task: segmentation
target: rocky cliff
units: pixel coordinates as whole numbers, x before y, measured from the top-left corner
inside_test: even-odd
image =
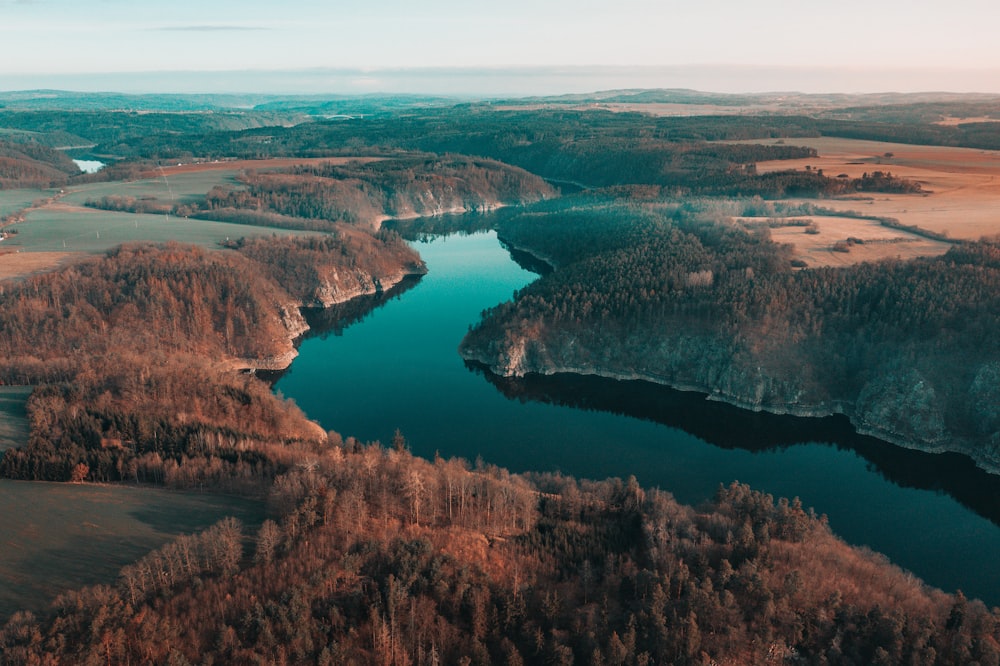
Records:
[[[979,422],[979,433],[958,432],[950,425],[944,406],[943,390],[917,369],[907,368],[875,374],[856,395],[835,395],[810,381],[808,365],[790,373],[784,368],[764,365],[734,342],[711,337],[674,333],[652,339],[644,334],[606,339],[599,335],[534,330],[510,331],[501,339],[486,340],[470,334],[463,342],[459,352],[467,360],[483,364],[498,376],[517,377],[532,374],[576,373],[625,380],[639,380],[707,394],[707,399],[718,400],[749,410],[812,417],[845,414],[859,431],[902,446],[932,452],[955,451],[971,456],[984,470],[1000,474],[997,424],[1000,399],[1000,384],[990,380],[1000,373],[997,363],[983,364],[967,394],[973,408],[973,418]]]

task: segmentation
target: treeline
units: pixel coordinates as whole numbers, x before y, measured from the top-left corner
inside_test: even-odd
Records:
[[[386,217],[412,217],[459,211],[484,211],[503,204],[523,204],[554,195],[554,190],[539,178],[519,169],[493,161],[453,156],[378,161],[365,164],[301,166],[279,172],[249,173],[244,177],[245,189],[235,190],[217,187],[208,193],[205,206],[208,216],[218,211],[241,210],[265,211],[289,217],[324,221],[327,225],[337,221],[374,224]]]
[[[814,150],[798,146],[725,143],[738,140],[829,135],[944,145],[984,145],[970,134],[974,128],[914,125],[896,126],[792,116],[757,118],[716,116],[680,118],[600,111],[497,111],[488,107],[458,106],[450,108],[434,108],[399,116],[384,113],[370,118],[306,123],[291,127],[263,127],[232,132],[216,131],[210,123],[176,132],[153,128],[146,134],[113,139],[117,142],[99,150],[136,159],[168,160],[187,159],[192,156],[260,158],[286,156],[380,155],[394,158],[402,151],[478,155],[512,165],[547,178],[574,182],[593,187],[644,184],[667,188],[674,193],[761,196],[815,196],[859,189],[817,171],[758,175],[752,166],[758,161],[807,158],[816,154]],[[311,219],[349,219],[357,208],[361,215],[402,214],[436,205],[418,197],[370,188],[370,165],[354,176],[361,178],[360,192],[333,173],[299,172],[298,186],[259,174],[254,185],[268,191],[272,212]],[[264,193],[215,192],[210,207],[233,217],[232,209],[245,209]],[[380,180],[391,188],[406,185],[398,180],[414,167],[399,169],[381,168]],[[417,177],[436,200],[440,198],[426,172]],[[884,191],[885,183],[871,182],[860,190]],[[316,182],[327,177],[338,184]],[[324,192],[313,191],[322,183]]]
[[[261,380],[234,372],[233,367],[284,367],[294,354],[292,339],[307,329],[297,307],[324,299],[375,292],[380,280],[392,281],[423,268],[416,254],[391,233],[376,238],[353,229],[329,239],[277,238],[239,243],[239,252],[211,252],[187,245],[128,245],[111,250],[106,256],[3,287],[0,299],[0,379],[1,383],[38,385],[27,404],[32,430],[27,446],[5,452],[0,460],[0,474],[13,478],[53,480],[144,481],[178,486],[255,487],[281,465],[280,442],[323,440],[326,435],[290,403],[276,398]],[[293,294],[278,284],[277,279],[286,280]]]
[[[1000,659],[1000,618],[975,601],[930,590],[877,555],[850,548],[832,536],[824,522],[793,501],[775,499],[738,484],[720,489],[713,503],[697,511],[677,504],[667,492],[641,489],[634,480],[582,481],[549,473],[517,477],[492,466],[469,467],[463,460],[415,459],[399,446],[390,450],[349,441],[330,447],[275,480],[271,493],[272,518],[263,523],[246,552],[240,549],[241,526],[229,519],[200,535],[183,537],[123,569],[117,583],[62,595],[42,618],[19,612],[0,630],[0,646],[6,663],[151,663],[486,664],[650,664],[763,663],[940,664],[995,663]]]
[[[42,188],[57,187],[66,184],[70,177],[80,173],[79,168],[64,153],[34,142],[16,143],[0,141],[0,190],[20,188]]]
[[[189,139],[213,132],[228,132],[288,123],[290,114],[244,111],[181,112],[144,112],[120,110],[11,110],[0,110],[0,127],[33,132],[71,140],[73,146],[81,139],[96,146],[86,146],[95,153],[123,157],[142,157],[134,151],[135,140],[160,140],[166,146],[184,136],[185,148],[169,155],[176,158],[190,153]]]
[[[990,243],[960,246],[939,258],[904,262],[890,261],[835,269],[791,270],[789,249],[772,243],[766,229],[747,230],[726,220],[708,221],[688,206],[614,204],[513,217],[500,225],[499,234],[516,247],[537,251],[559,268],[520,291],[514,301],[493,308],[463,342],[463,353],[505,375],[579,368],[700,388],[754,408],[804,412],[845,410],[860,427],[900,441],[963,451],[991,469],[1000,463],[997,441],[1000,423],[993,406],[1000,397],[992,380],[1000,366],[1000,347],[989,332],[1000,324],[1000,271],[987,258],[996,251]]]

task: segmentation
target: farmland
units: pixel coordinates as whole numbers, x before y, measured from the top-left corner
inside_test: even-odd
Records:
[[[889,171],[895,176],[919,182],[923,191],[916,194],[868,194],[850,198],[825,200],[823,206],[839,211],[854,211],[869,216],[896,218],[901,224],[914,226],[957,239],[975,240],[1000,235],[1000,152],[962,148],[908,145],[891,143],[824,137],[785,139],[785,143],[815,148],[820,156],[806,159],[759,162],[756,167],[761,173],[791,169],[823,170],[828,176],[857,178],[866,172]],[[773,144],[783,140],[777,139],[755,143]]]
[[[259,502],[211,494],[201,494],[121,486],[73,485],[2,480],[0,484],[0,502],[4,507],[0,522],[0,619],[19,609],[41,610],[60,593],[77,588],[82,584],[113,583],[120,568],[178,535],[202,529],[225,516],[233,515],[250,526],[261,523],[263,509]]]
[[[877,261],[883,259],[910,259],[922,256],[936,256],[944,253],[951,247],[950,243],[931,239],[903,230],[884,226],[879,221],[857,217],[816,215],[805,218],[792,217],[781,219],[779,223],[788,225],[770,228],[770,238],[777,243],[794,245],[795,251],[793,257],[803,262],[809,267],[832,266],[844,266],[864,261]],[[735,219],[749,227],[771,223],[769,218],[750,218],[742,217]]]
[[[243,236],[300,233],[293,231],[176,217],[171,215],[138,214],[97,210],[83,206],[86,202],[107,197],[127,197],[167,207],[201,202],[208,191],[217,185],[239,190],[242,186],[237,178],[244,169],[264,170],[304,163],[349,161],[345,159],[280,159],[276,160],[201,163],[167,167],[146,173],[147,178],[129,182],[93,183],[68,187],[63,190],[15,190],[0,192],[0,217],[27,208],[23,221],[4,227],[11,234],[0,247],[0,280],[18,277],[54,268],[82,254],[99,253],[124,242],[141,241],[161,242],[180,241],[212,248],[228,238],[238,238]]]
[[[58,190],[14,189],[16,190],[0,190],[0,220],[13,213],[28,207],[37,199],[43,198],[54,195]]]
[[[291,232],[251,226],[181,218],[171,216],[112,212],[60,205],[31,211],[25,222],[14,225],[18,233],[6,242],[9,248],[17,248],[23,252],[71,252],[98,253],[125,242],[140,241],[163,242],[171,240],[211,247],[228,238],[254,235],[287,234]]]
[[[22,446],[27,440],[29,432],[29,425],[25,411],[25,403],[31,391],[31,387],[0,387],[0,451],[17,446]]]

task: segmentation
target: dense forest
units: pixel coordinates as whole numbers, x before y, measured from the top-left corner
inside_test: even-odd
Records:
[[[229,488],[255,484],[267,476],[268,462],[259,451],[281,443],[325,439],[325,434],[293,405],[274,396],[264,382],[235,369],[284,367],[294,355],[293,339],[308,328],[298,307],[339,301],[389,287],[405,275],[424,271],[420,258],[392,233],[371,235],[346,228],[341,234],[315,238],[271,238],[234,243],[236,252],[211,252],[186,245],[129,245],[114,249],[105,256],[3,287],[0,297],[0,382],[39,385],[27,403],[32,432],[27,446],[6,452],[0,460],[1,475],[20,479],[117,481],[142,479],[175,485]]]
[[[788,249],[770,241],[767,228],[752,229],[698,212],[695,205],[623,202],[575,205],[566,200],[545,210],[507,218],[498,231],[514,247],[532,250],[558,268],[519,292],[514,301],[496,306],[463,343],[463,354],[504,374],[571,371],[644,379],[705,391],[750,408],[805,414],[847,413],[861,429],[909,445],[966,452],[987,469],[1000,469],[1000,419],[997,414],[1000,349],[990,332],[1000,326],[1000,269],[997,245],[986,243],[958,246],[940,258],[794,271]]]
[[[463,460],[423,460],[409,455],[399,434],[393,448],[335,440],[324,448],[298,454],[299,463],[275,478],[268,497],[272,515],[255,534],[244,534],[238,522],[228,518],[201,534],[184,536],[122,569],[116,584],[63,594],[44,618],[18,612],[0,631],[0,647],[6,664],[206,663],[431,664],[694,664],[731,663],[942,664],[1000,664],[1000,618],[978,602],[933,591],[876,555],[850,548],[831,535],[823,520],[803,510],[797,501],[777,500],[738,484],[720,488],[714,502],[697,510],[677,504],[667,492],[641,489],[634,479],[584,482],[553,474],[517,476],[487,465],[468,466]]]
[[[0,453],[0,476],[19,479],[161,485],[268,497],[269,518],[255,534],[228,518],[202,534],[184,536],[123,569],[116,583],[65,594],[40,616],[18,612],[0,630],[0,664],[212,663],[431,664],[893,663],[1000,664],[1000,615],[976,602],[930,589],[874,554],[846,546],[796,500],[775,499],[734,483],[701,508],[681,507],[668,493],[621,480],[581,481],[555,474],[514,475],[485,463],[412,457],[400,432],[389,448],[324,431],[254,374],[287,365],[306,323],[300,311],[386,290],[426,268],[395,232],[375,230],[383,219],[516,205],[499,219],[499,236],[549,264],[548,274],[487,313],[462,344],[462,354],[505,374],[575,370],[697,388],[757,410],[848,414],[860,429],[924,448],[964,450],[986,469],[1000,469],[1000,249],[990,242],[960,245],[936,259],[800,271],[764,227],[730,223],[732,205],[746,215],[771,215],[775,205],[760,198],[919,191],[919,185],[878,170],[852,180],[810,170],[757,173],[757,161],[813,157],[793,138],[827,135],[988,148],[1000,146],[998,124],[932,125],[927,115],[906,126],[885,122],[892,110],[855,109],[860,121],[832,115],[663,117],[601,110],[500,110],[485,104],[432,105],[414,110],[402,102],[373,100],[371,116],[317,120],[340,102],[272,101],[253,111],[189,112],[218,101],[190,99],[182,112],[42,109],[0,110],[0,189],[139,178],[148,166],[192,158],[365,156],[380,160],[244,173],[242,187],[213,189],[201,204],[170,205],[170,214],[327,232],[322,235],[236,239],[217,252],[179,244],[129,244],[47,274],[0,284],[0,383],[37,386],[26,404],[32,433],[23,447]],[[120,160],[98,174],[82,175],[59,147]],[[111,196],[92,202],[95,207],[139,212],[159,203]],[[779,137],[788,145],[734,144],[726,141]],[[582,194],[561,198],[541,178]],[[736,204],[690,196],[739,195]]]

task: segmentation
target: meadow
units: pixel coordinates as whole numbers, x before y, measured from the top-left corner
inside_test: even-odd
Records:
[[[756,165],[760,173],[790,169],[822,169],[827,176],[837,177],[843,174],[853,179],[874,171],[890,172],[895,176],[919,182],[923,191],[916,194],[860,193],[852,198],[832,198],[823,201],[822,206],[839,211],[854,211],[869,216],[894,218],[904,225],[915,226],[956,239],[974,240],[1000,235],[1000,151],[933,146],[923,146],[860,140],[823,137],[768,140],[749,142],[772,144],[778,142],[815,148],[820,156],[808,159],[761,162]]]
[[[844,266],[865,261],[874,261],[891,258],[906,260],[924,256],[935,256],[943,254],[951,247],[951,243],[935,240],[899,229],[884,226],[879,221],[857,217],[815,215],[807,217],[780,218],[777,223],[788,225],[772,227],[769,231],[773,242],[795,246],[793,258],[803,262],[807,267]],[[774,218],[737,217],[736,220],[750,227],[769,224]]]
[[[13,387],[0,386],[0,451],[25,444],[29,433],[29,425],[25,408],[26,401],[32,391],[32,387],[17,386]]]
[[[21,253],[42,252],[69,252],[98,253],[125,242],[140,241],[160,242],[177,241],[213,248],[228,238],[261,235],[300,233],[269,228],[184,218],[166,215],[137,214],[105,211],[60,204],[30,211],[24,222],[10,226],[18,232],[6,241],[7,249],[18,249]]]
[[[235,516],[247,526],[256,527],[263,521],[263,504],[256,501],[219,495],[171,491],[146,487],[83,485],[0,480],[0,554],[0,623],[18,609],[41,611],[59,594],[87,584],[114,584],[120,568],[181,534],[191,533],[209,526],[225,516]]]
[[[31,206],[34,201],[40,199],[52,196],[59,190],[17,189],[11,190],[0,190],[0,220],[13,213]]]

